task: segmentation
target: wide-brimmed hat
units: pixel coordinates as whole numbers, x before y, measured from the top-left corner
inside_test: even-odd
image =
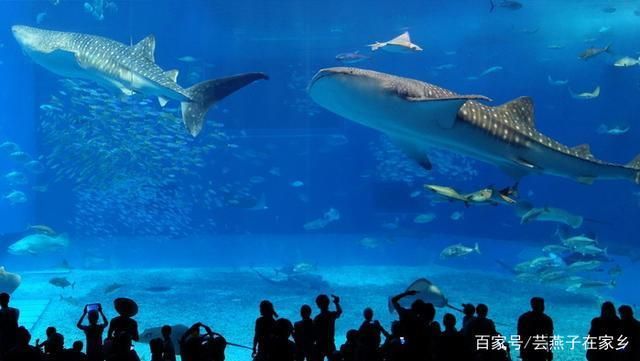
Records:
[[[131,317],[135,316],[138,312],[138,306],[134,300],[127,298],[118,298],[114,300],[114,307],[117,312],[122,316],[127,317]]]

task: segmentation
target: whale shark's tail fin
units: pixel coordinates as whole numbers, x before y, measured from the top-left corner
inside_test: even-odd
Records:
[[[263,73],[246,73],[233,76],[205,81],[194,85],[186,90],[191,101],[181,103],[183,121],[189,132],[194,137],[198,135],[203,127],[205,115],[212,105],[234,92],[247,85],[259,79],[268,79],[267,75]]]

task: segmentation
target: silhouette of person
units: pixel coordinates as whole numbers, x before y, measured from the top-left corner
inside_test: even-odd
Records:
[[[487,305],[483,304],[478,304],[476,307],[476,318],[468,323],[468,333],[466,336],[466,342],[473,359],[479,361],[491,360],[492,356],[496,352],[492,352],[491,345],[486,349],[479,347],[479,341],[484,338],[488,338],[490,340],[491,336],[497,335],[497,333],[494,322],[488,318],[488,314],[489,310]]]
[[[346,333],[346,339],[345,343],[341,346],[339,351],[334,359],[341,361],[355,361],[357,356],[356,355],[358,351],[360,334],[358,330],[352,329]],[[373,361],[376,359],[369,359],[369,361]]]
[[[415,361],[416,359],[409,348],[406,341],[400,321],[393,321],[391,327],[391,333],[382,346],[380,351],[383,361]]]
[[[621,350],[621,361],[635,361],[640,360],[640,321],[634,318],[633,308],[628,305],[621,305],[618,309],[621,321],[621,331],[622,337],[626,337],[628,341],[627,346]]]
[[[363,312],[364,320],[359,329],[358,330],[358,339],[356,355],[355,359],[358,361],[375,361],[379,359],[379,351],[381,340],[381,335],[385,335],[385,337],[389,337],[390,335],[382,326],[378,320],[373,320],[374,314],[373,310],[370,308],[366,308]]]
[[[104,330],[108,325],[108,321],[102,310],[102,306],[98,305],[97,309],[88,310],[88,305],[85,305],[82,316],[80,318],[77,323],[76,327],[84,332],[86,340],[86,352],[88,361],[100,361],[104,359],[102,339],[103,337]],[[89,324],[87,325],[83,325],[84,317],[87,317]],[[102,319],[102,323],[98,323],[100,315]]]
[[[209,339],[214,337],[219,334],[214,333],[209,326],[203,324],[199,322],[191,326],[181,337],[179,341],[181,358],[182,361],[199,361],[205,358],[206,352],[203,346]],[[204,334],[200,334],[200,328],[205,330]]]
[[[19,314],[20,316],[19,310],[15,308],[9,307],[10,297],[9,293],[0,293],[0,358],[16,345],[16,335],[18,328]]]
[[[462,334],[466,334],[468,331],[468,326],[470,322],[476,319],[475,312],[476,314],[476,309],[474,305],[472,304],[463,304],[463,312],[464,316],[463,317],[461,330],[460,330]]]
[[[278,315],[275,311],[273,304],[267,300],[262,300],[259,307],[260,315],[255,322],[255,326],[253,342],[253,353],[252,353],[254,360],[261,361],[270,359],[268,354],[267,354],[269,347],[268,343],[271,339]]]
[[[311,318],[312,310],[309,305],[303,305],[300,310],[301,320],[296,322],[294,325],[294,331],[293,336],[296,347],[296,361],[311,361],[314,344],[313,321]]]
[[[420,313],[423,309],[424,301],[418,299],[413,302],[410,309],[408,309],[400,305],[400,300],[408,296],[413,296],[417,294],[417,291],[409,290],[392,297],[391,303],[399,316],[399,325],[400,331],[403,338],[403,346],[406,342],[406,347],[412,358],[419,358],[421,343],[420,336],[423,325],[420,319]]]
[[[67,361],[86,361],[88,360],[86,354],[82,352],[84,345],[82,341],[76,341],[72,344],[72,348],[66,351],[64,356],[64,360]]]
[[[336,350],[335,341],[335,323],[342,313],[342,308],[340,304],[340,299],[338,296],[332,295],[333,302],[335,306],[336,310],[332,311],[329,310],[330,300],[327,295],[322,294],[316,297],[316,304],[320,312],[314,319],[313,323],[314,327],[315,347],[315,361],[323,361],[325,357],[330,359]]]
[[[296,356],[296,350],[295,343],[290,338],[293,331],[293,326],[288,319],[277,319],[275,322],[271,339],[268,343],[268,353],[269,361],[294,361]]]
[[[162,338],[163,342],[163,361],[176,361],[176,354],[174,344],[172,338],[171,339],[172,329],[170,325],[164,325],[161,329]]]
[[[587,360],[592,361],[618,361],[619,352],[614,349],[600,349],[598,339],[604,336],[613,337],[613,340],[617,340],[621,333],[621,320],[618,318],[614,304],[608,301],[602,304],[600,316],[595,318],[591,321],[591,327],[589,333],[589,337],[596,342],[594,345],[587,345]]]
[[[115,339],[115,336],[121,333],[126,333],[132,341],[139,341],[138,324],[132,317],[136,315],[138,311],[138,306],[133,300],[126,298],[117,298],[114,302],[114,307],[119,315],[113,318],[109,324],[107,336],[110,339]]]
[[[24,327],[17,327],[15,334],[15,346],[8,351],[2,361],[41,361],[41,354],[40,350],[36,347],[30,346],[29,343],[31,339],[31,335],[28,330]]]
[[[149,344],[151,356],[151,361],[163,361],[163,339],[161,338],[155,338],[151,340],[150,340]]]
[[[517,330],[521,344],[520,351],[520,356],[523,361],[551,361],[553,357],[551,346],[554,328],[552,319],[544,313],[545,309],[544,299],[539,297],[534,297],[530,299],[531,310],[521,315],[518,320]]]
[[[422,360],[433,360],[435,353],[435,344],[440,335],[441,331],[439,323],[434,320],[436,312],[434,305],[431,303],[426,303],[422,302],[418,311],[419,329],[418,339],[419,341],[418,353],[419,353],[418,357]]]
[[[464,361],[466,360],[464,352],[464,340],[462,334],[456,328],[456,319],[454,315],[450,313],[446,313],[443,318],[444,331],[440,335],[436,343],[435,356],[435,361]]]
[[[59,355],[64,351],[64,336],[58,333],[56,327],[51,326],[46,329],[47,338],[42,344],[38,338],[36,341],[36,347],[44,350],[44,359],[49,360],[57,360]]]

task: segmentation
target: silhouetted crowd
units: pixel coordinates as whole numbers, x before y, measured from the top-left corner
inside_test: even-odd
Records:
[[[464,304],[462,310],[463,316],[460,329],[456,328],[458,319],[451,313],[445,313],[441,324],[435,320],[436,310],[433,304],[415,298],[408,308],[401,305],[403,299],[416,295],[415,291],[408,291],[392,297],[391,303],[400,318],[392,323],[389,332],[375,319],[373,310],[367,307],[363,312],[363,320],[359,328],[349,330],[346,335],[346,342],[338,348],[335,343],[335,324],[342,314],[339,296],[319,295],[315,301],[318,310],[314,318],[312,307],[304,304],[300,309],[300,320],[294,323],[284,318],[279,318],[272,303],[266,300],[260,303],[252,347],[228,343],[224,337],[203,323],[196,323],[181,335],[173,335],[171,326],[163,326],[158,337],[150,340],[151,361],[175,361],[178,354],[183,361],[221,361],[225,359],[225,350],[228,345],[253,349],[252,358],[257,361],[398,361],[511,361],[510,348],[515,345],[523,361],[552,361],[556,350],[566,350],[569,342],[554,335],[553,321],[545,312],[544,299],[537,297],[531,298],[531,310],[521,315],[517,324],[517,334],[507,339],[496,330],[496,325],[489,317],[489,308],[483,304]],[[32,344],[30,331],[19,325],[19,309],[9,307],[10,296],[3,292],[0,296],[0,361],[140,361],[132,343],[140,340],[137,322],[132,318],[139,312],[135,301],[125,298],[115,299],[114,306],[119,315],[108,321],[99,304],[87,305],[76,326],[85,333],[86,343],[75,341],[69,349],[65,348],[64,337],[53,327],[46,328],[46,340]],[[592,320],[588,336],[571,341],[585,350],[587,361],[640,361],[640,322],[634,318],[633,309],[625,304],[617,309],[612,302],[604,302],[600,315]]]

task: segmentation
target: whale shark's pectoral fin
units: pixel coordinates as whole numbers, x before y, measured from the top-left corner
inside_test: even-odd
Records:
[[[418,163],[423,169],[428,170],[432,170],[432,164],[425,152],[423,148],[419,146],[412,142],[409,142],[403,139],[392,138],[392,142],[397,146],[409,157]]]

